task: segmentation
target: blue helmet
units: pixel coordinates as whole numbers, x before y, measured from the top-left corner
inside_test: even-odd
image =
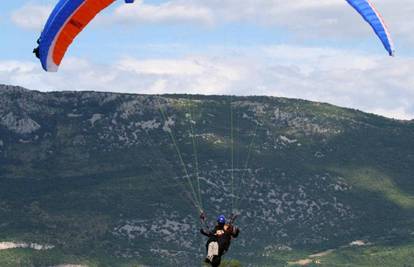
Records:
[[[217,223],[221,224],[225,224],[226,223],[226,219],[224,215],[220,215],[217,219]]]

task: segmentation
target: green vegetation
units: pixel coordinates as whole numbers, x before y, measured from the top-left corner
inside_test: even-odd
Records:
[[[414,209],[414,195],[405,192],[401,189],[394,183],[392,178],[379,171],[372,168],[364,168],[353,167],[345,169],[337,169],[335,170],[345,177],[351,184],[361,190],[377,193],[381,194],[386,199],[402,208],[407,209]]]
[[[35,251],[31,249],[12,249],[0,251],[0,266],[5,267],[27,267],[32,266],[36,267],[47,266],[51,266],[61,264],[66,262],[73,264],[84,264],[91,267],[96,267],[97,265],[92,262],[88,260],[82,260],[77,257],[70,256],[61,252],[57,252],[56,250],[46,251]]]
[[[234,208],[242,211],[237,223],[241,228],[240,238],[234,241],[226,257],[237,260],[223,261],[224,266],[285,266],[321,251],[335,250],[309,261],[325,266],[405,266],[412,261],[414,222],[414,123],[393,120],[326,104],[290,99],[263,97],[193,96],[184,95],[148,96],[85,92],[41,93],[0,86],[0,240],[53,245],[51,250],[12,249],[0,251],[0,266],[51,266],[63,263],[93,266],[198,266],[203,256],[205,240],[199,233],[198,212],[191,203],[192,184],[197,184],[199,177],[203,205],[210,223],[218,213],[230,214]],[[349,247],[349,242],[363,239],[372,245],[359,247]],[[176,139],[177,147],[172,143],[170,132]],[[178,147],[185,168],[177,155]],[[166,118],[160,114],[161,105]]]
[[[221,267],[241,267],[243,266],[239,261],[235,260],[224,260],[221,265]]]
[[[323,253],[319,256],[312,255],[300,258],[291,256],[289,260],[285,264],[275,265],[276,266],[302,266],[343,267],[347,266],[364,267],[386,267],[390,266],[405,267],[413,266],[412,265],[414,258],[414,242],[409,244],[392,245],[372,245],[361,247],[351,247],[341,248]],[[274,258],[279,258],[276,254]]]
[[[5,267],[35,267],[56,266],[62,264],[78,265],[92,267],[109,267],[113,266],[126,267],[140,267],[144,266],[137,261],[124,259],[114,259],[104,255],[87,257],[87,259],[76,256],[72,256],[61,251],[57,251],[53,249],[49,251],[37,251],[30,249],[12,249],[0,251],[0,266]]]
[[[243,267],[243,266],[239,261],[235,260],[222,260],[220,267]],[[203,264],[204,267],[209,267],[212,265],[207,264]]]
[[[333,253],[321,258],[319,266],[347,266],[370,267],[383,267],[392,266],[407,267],[412,266],[414,259],[414,243],[405,245],[379,246],[375,245],[364,248],[350,248],[338,250]]]

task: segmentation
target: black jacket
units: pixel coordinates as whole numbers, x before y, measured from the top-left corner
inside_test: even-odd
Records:
[[[226,252],[229,248],[231,243],[232,238],[237,238],[240,232],[238,228],[231,225],[223,225],[217,224],[212,231],[208,230],[201,229],[200,231],[201,233],[209,238],[207,245],[207,247],[209,243],[213,241],[217,241],[219,245],[219,251],[220,255],[221,255]]]

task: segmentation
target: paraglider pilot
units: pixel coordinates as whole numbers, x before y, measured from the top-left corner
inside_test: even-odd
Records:
[[[34,53],[36,57],[40,59],[40,37],[37,41],[37,45],[38,45],[37,47],[33,49],[33,53]]]
[[[206,244],[207,255],[205,261],[206,263],[210,263],[213,267],[218,267],[221,261],[221,257],[227,252],[230,246],[232,238],[237,238],[240,232],[238,228],[233,225],[234,219],[235,221],[235,216],[232,217],[227,224],[226,219],[224,215],[220,215],[217,219],[217,223],[213,230],[210,231],[208,228],[199,230],[202,234],[208,237],[208,240]],[[204,214],[201,214],[200,219],[204,222],[205,219]]]

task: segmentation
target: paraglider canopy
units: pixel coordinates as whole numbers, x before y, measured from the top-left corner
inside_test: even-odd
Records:
[[[57,71],[60,64],[68,48],[75,38],[100,11],[112,4],[116,0],[60,0],[55,7],[50,15],[38,41],[39,46],[33,51],[40,60],[44,70],[53,72]],[[375,33],[380,39],[390,56],[394,56],[394,47],[388,30],[380,14],[369,0],[346,0],[371,26]],[[129,4],[134,3],[134,0],[123,0]]]
[[[48,19],[39,39],[39,47],[35,50],[41,62],[43,69],[47,71],[57,71],[60,64],[68,48],[76,37],[100,11],[112,4],[116,0],[73,0],[69,1],[65,0],[60,0],[55,7]],[[125,0],[125,3],[134,3],[134,0]]]
[[[392,39],[389,31],[382,17],[370,0],[346,0],[364,19],[364,20],[368,22],[372,28],[383,44],[385,48],[388,52],[390,56],[394,56],[395,51]]]

